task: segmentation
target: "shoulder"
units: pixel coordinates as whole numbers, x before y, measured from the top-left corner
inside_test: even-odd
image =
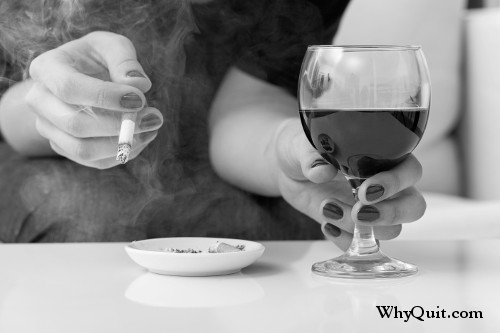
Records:
[[[283,87],[294,95],[296,90],[296,82],[304,54],[308,45],[331,43],[348,2],[347,0],[332,0],[328,1],[312,0],[275,0],[266,2],[262,12],[255,18],[252,30],[248,35],[248,39],[242,46],[242,52],[237,64],[239,68],[268,82]]]

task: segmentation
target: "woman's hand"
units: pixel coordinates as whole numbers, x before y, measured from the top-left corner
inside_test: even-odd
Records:
[[[412,154],[403,162],[391,170],[377,174],[367,180],[359,187],[358,194],[359,202],[355,203],[350,185],[335,167],[326,162],[311,145],[304,134],[298,119],[291,119],[286,121],[280,126],[275,140],[276,154],[280,171],[276,177],[278,186],[284,199],[294,207],[322,224],[322,229],[326,237],[344,250],[348,248],[353,236],[354,222],[374,226],[375,237],[380,240],[386,240],[395,238],[401,233],[402,224],[418,220],[425,213],[426,204],[424,198],[414,186],[422,174],[421,165]]]
[[[134,158],[155,138],[163,120],[161,113],[156,108],[146,107],[145,93],[151,88],[151,84],[137,59],[134,46],[126,37],[108,32],[92,32],[82,38],[69,42],[34,59],[30,67],[30,74],[34,82],[25,99],[36,115],[36,128],[41,136],[49,140],[51,148],[57,153],[80,164],[101,169],[113,167],[119,163],[115,158],[118,144],[118,136],[121,124],[121,117],[124,112],[137,112],[137,119],[133,145],[130,158]]]
[[[298,117],[297,101],[282,89],[247,74],[234,67],[227,74],[217,94],[210,112],[210,157],[215,171],[224,179],[236,186],[256,194],[270,196],[282,196],[291,206],[322,224],[325,235],[344,250],[350,245],[355,221],[375,226],[375,237],[382,240],[395,238],[401,231],[401,224],[414,221],[422,216],[426,207],[424,199],[414,186],[421,176],[421,165],[412,155],[392,170],[378,174],[366,180],[360,188],[358,194],[360,202],[355,204],[351,187],[337,169],[325,161],[307,140]]]

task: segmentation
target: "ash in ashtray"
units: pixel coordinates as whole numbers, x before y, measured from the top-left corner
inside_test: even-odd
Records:
[[[200,250],[190,249],[192,248],[185,249],[167,248],[165,248],[161,250],[165,252],[178,253],[202,253],[202,251]]]
[[[217,241],[217,242],[209,246],[208,250],[206,251],[199,250],[190,248],[186,249],[166,248],[162,249],[162,251],[172,253],[220,253],[239,252],[244,251],[246,245],[240,244],[234,246],[226,243]]]

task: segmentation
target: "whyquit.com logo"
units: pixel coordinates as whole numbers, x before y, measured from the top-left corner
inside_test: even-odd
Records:
[[[414,306],[409,310],[399,310],[397,306],[389,306],[385,305],[381,306],[376,306],[381,318],[390,319],[402,319],[407,323],[412,317],[416,320],[423,321],[427,319],[482,319],[483,317],[482,311],[475,310],[471,311],[447,311],[437,306],[435,310],[427,310],[420,306]]]

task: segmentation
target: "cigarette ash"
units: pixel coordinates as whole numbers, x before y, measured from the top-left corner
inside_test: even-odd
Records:
[[[245,245],[239,244],[234,246],[223,242],[217,242],[211,245],[210,245],[207,251],[205,251],[189,248],[185,249],[171,248],[164,248],[160,250],[164,252],[175,253],[223,253],[236,252],[240,252],[245,250]]]
[[[120,162],[121,164],[125,164],[128,160],[130,155],[131,147],[129,144],[120,144],[118,147],[118,151],[117,153],[116,160]]]

